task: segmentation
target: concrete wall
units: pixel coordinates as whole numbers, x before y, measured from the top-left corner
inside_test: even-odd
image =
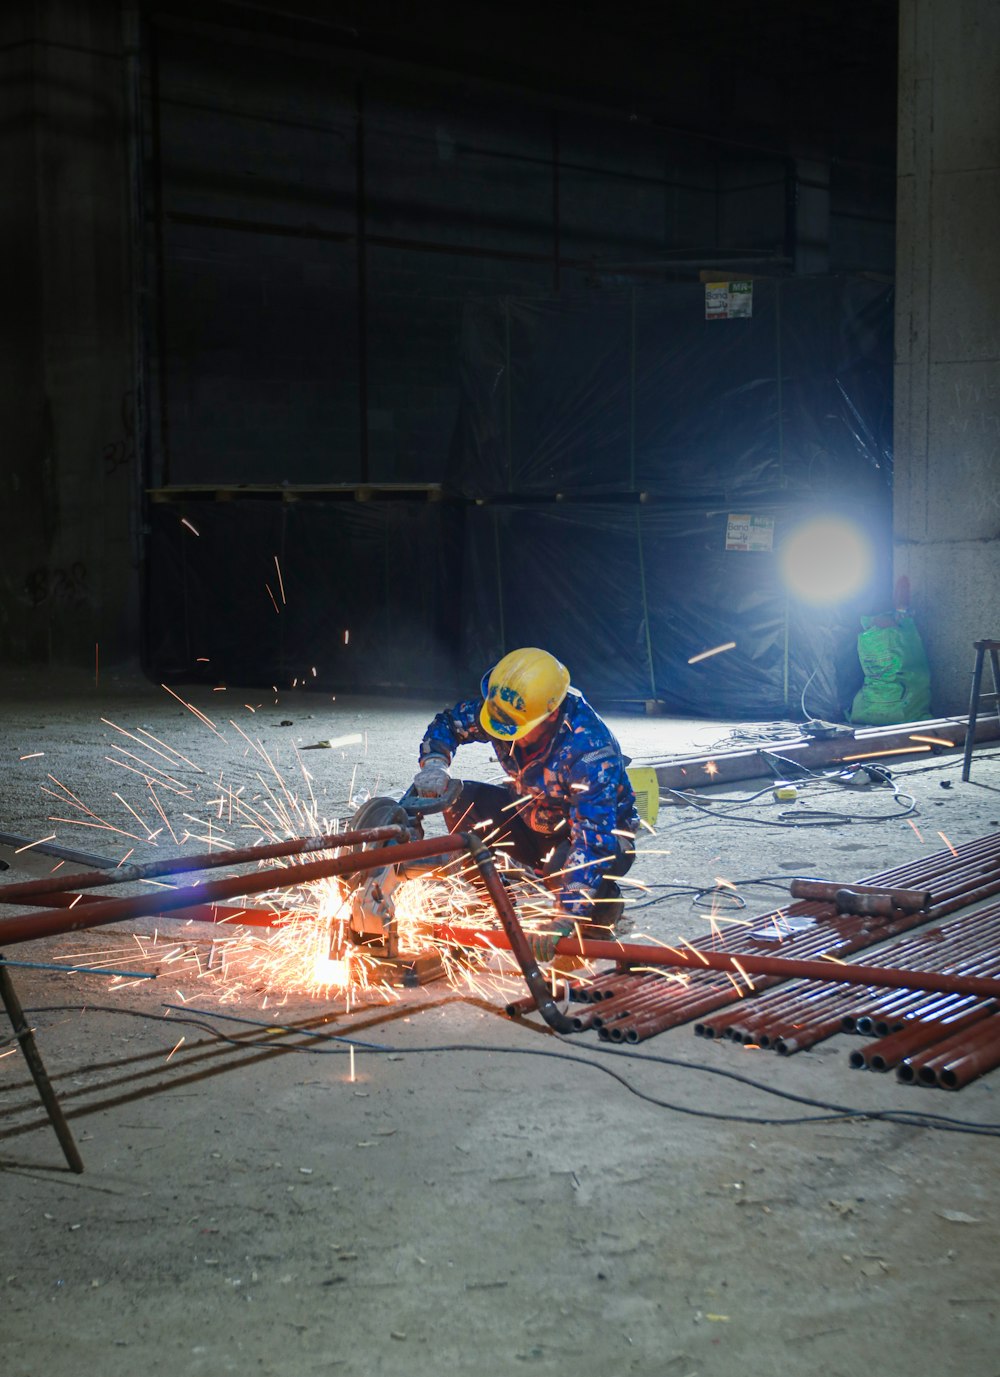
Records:
[[[0,433],[4,450],[0,474],[0,506],[4,519],[4,556],[0,577],[0,654],[6,662],[40,661],[93,665],[97,655],[107,664],[131,656],[137,641],[137,580],[130,533],[135,474],[134,394],[131,340],[122,38],[119,9],[96,0],[27,2],[4,5],[0,19],[0,118],[5,187],[0,203],[0,255],[5,266],[4,308],[0,313]]]
[[[974,639],[1000,636],[1000,155],[1000,7],[992,0],[902,0],[900,37],[894,525],[896,574],[910,576],[914,605],[931,663],[935,712],[950,713],[967,709]]]

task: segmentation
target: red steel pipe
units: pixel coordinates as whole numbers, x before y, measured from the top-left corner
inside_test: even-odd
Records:
[[[852,1067],[883,1071],[891,1069],[904,1059],[939,1044],[972,1026],[986,1016],[996,1011],[996,1006],[991,1004],[981,1005],[960,1011],[940,1019],[917,1019],[900,1031],[879,1039],[851,1052],[849,1062]]]
[[[638,973],[616,986],[614,990],[605,992],[604,997],[596,1002],[598,1013],[603,1016],[616,1013],[633,1001],[647,998],[652,994],[675,993],[682,988],[681,983],[676,977],[669,979],[660,968],[658,971]]]
[[[309,883],[313,881],[411,860],[427,859],[467,849],[467,839],[459,835],[448,835],[282,868],[274,867],[248,875],[234,876],[194,886],[117,899],[105,899],[68,909],[52,909],[0,918],[0,947],[17,943],[141,917],[149,917],[187,907]]]
[[[838,1013],[804,1026],[794,1032],[790,1030],[787,1036],[780,1036],[774,1039],[773,1046],[778,1055],[789,1056],[801,1051],[807,1050],[818,1043],[842,1031],[842,1016]]]
[[[530,944],[521,927],[515,908],[498,872],[490,851],[475,832],[470,832],[456,838],[451,833],[448,840],[457,840],[459,848],[469,852],[481,876],[499,917],[504,933],[504,944],[513,952],[538,1009],[547,1023],[557,1032],[568,1033],[574,1031],[572,1019],[558,1008],[547,981],[540,971]],[[399,860],[399,853],[408,850],[407,846],[394,848]],[[614,948],[614,942],[605,944]],[[410,846],[418,846],[422,843],[414,843]]]
[[[921,994],[916,1001],[908,1004],[901,1014],[898,1010],[893,1014],[885,1015],[878,1011],[868,1020],[865,1028],[858,1027],[853,1030],[863,1034],[874,1034],[879,1040],[901,1031],[914,1021],[936,1021],[950,1014],[956,1009],[966,1007],[974,997],[958,995],[940,995],[928,996]]]
[[[920,914],[878,923],[874,929],[863,922],[845,920],[805,902],[785,911],[815,917],[816,929],[803,940],[801,935],[789,935],[787,942],[798,954],[808,951],[841,955],[921,925],[930,915]],[[882,886],[931,884],[944,873],[953,873],[956,859],[960,868],[978,865],[969,882],[974,883],[986,868],[982,860],[990,861],[990,870],[1000,866],[1000,835],[994,834],[963,845],[954,861],[952,851],[871,877],[866,883]],[[663,999],[658,1010],[647,1009],[629,1025],[628,1031],[620,1024],[615,1026],[614,1041],[627,1036],[632,1042],[734,1003],[738,997],[724,986],[716,985],[714,995],[683,990]],[[904,992],[902,1000],[921,1002],[927,995],[909,992],[922,991],[928,983],[916,973],[901,973],[890,984]],[[757,977],[760,971],[745,947],[726,954],[737,956],[744,968]],[[926,955],[926,946],[916,937],[904,945],[909,953]],[[826,982],[835,983],[841,978],[863,982],[866,977],[841,976],[843,965],[836,974],[828,973]],[[779,921],[777,912],[759,917],[759,924]],[[618,951],[617,958],[632,960],[631,954]],[[997,884],[989,887],[991,894],[1000,890],[1000,875]],[[965,900],[959,899],[945,908],[958,908]],[[761,941],[749,934],[756,952]],[[774,983],[761,976],[757,985]],[[652,953],[645,953],[650,965],[655,958]],[[697,970],[697,962],[693,959],[686,963]],[[947,981],[949,994],[955,981]],[[704,981],[696,982],[704,990]]]
[[[656,1026],[642,1036],[653,1036],[654,1031],[663,1031],[665,1027],[674,1026],[702,1013],[718,1011],[720,1005],[733,1004],[734,1000],[728,997],[720,997],[713,1001],[698,1000],[697,1007],[691,1007],[690,996],[676,993],[671,1002],[672,1007],[668,1010],[663,1003],[663,1012],[656,1020]],[[928,945],[918,937],[905,945],[907,954],[914,957],[918,954],[926,954]],[[901,997],[909,1005],[927,1001],[926,993],[911,994],[905,989]],[[742,1023],[746,1018],[752,1018],[752,1012],[742,1011],[738,1022]],[[737,1022],[730,1010],[729,1021],[730,1027]],[[949,924],[950,931],[955,932],[959,925],[958,923]],[[616,1035],[616,1041],[625,1035],[619,1029]],[[758,985],[763,981],[769,985],[774,980],[758,979]],[[854,947],[854,942],[839,948],[843,950],[848,946]],[[754,1034],[759,1024],[755,1023],[752,1030]],[[884,928],[881,936],[887,936],[888,932]]]
[[[406,841],[408,830],[400,825],[345,832],[340,834],[293,838],[280,842],[238,849],[162,859],[144,863],[112,866],[106,871],[92,871],[75,874],[61,874],[36,880],[0,885],[0,903],[9,904],[25,902],[35,897],[141,881],[161,876],[221,868],[321,850],[338,850],[344,847],[384,841]]]
[[[897,1069],[897,1078],[906,1081],[918,1080],[923,1085],[940,1085],[945,1088],[955,1089],[1000,1064],[1000,1020],[984,1019],[975,1028],[904,1060]]]
[[[635,1033],[635,1027],[652,1022],[658,1031],[663,1031],[714,1009],[725,1003],[738,1001],[741,997],[733,986],[727,982],[726,987],[702,988],[701,996],[696,1002],[690,1001],[679,1010],[676,1006],[671,1007],[664,1002],[629,1020],[618,1022],[598,1030],[599,1038],[616,1042],[628,1041],[633,1042],[641,1040]]]
[[[845,987],[804,986],[796,982],[794,989],[781,989],[767,993],[743,1006],[723,1035],[734,1041],[753,1040],[767,1046],[767,1033],[789,1025],[790,1020],[804,1021],[819,1007],[825,1007],[832,999],[843,1000]]]
[[[821,1026],[836,1025],[836,1030],[840,1032],[844,1010],[848,1008],[856,997],[856,987],[838,987],[820,999],[786,1007],[780,1015],[749,1028],[742,1038],[733,1040],[756,1042],[761,1047],[772,1047],[786,1055],[805,1045],[802,1040],[809,1035],[810,1031]]]
[[[928,891],[798,878],[789,882],[789,892],[795,899],[809,899],[835,903],[839,912],[869,916],[891,916],[894,910],[913,912],[925,910],[932,904],[932,894]],[[858,907],[846,907],[856,900]]]
[[[168,916],[176,920],[258,927],[273,927],[281,924],[281,910],[271,911],[266,909],[239,907],[220,904],[199,904],[171,912]],[[84,893],[54,893],[25,899],[26,904],[44,908],[49,905],[66,909],[75,907],[80,904],[89,905],[100,902],[102,896]]]
[[[955,1090],[1000,1065],[1000,1031],[994,1029],[989,1037],[985,1036],[974,1046],[936,1070],[937,1083],[943,1088]]]
[[[980,1020],[978,1024],[968,1029],[953,1031],[949,1030],[933,1044],[917,1050],[903,1058],[896,1068],[897,1078],[908,1083],[915,1081],[930,1086],[937,1084],[937,1067],[967,1054],[977,1046],[984,1032],[993,1037],[992,1025],[988,1021]]]
[[[802,978],[830,983],[846,983],[909,989],[973,994],[1000,999],[1000,979],[954,975],[937,972],[874,967],[837,962],[770,957],[741,952],[733,954],[699,949],[692,950],[582,938],[574,934],[560,938],[555,947],[555,954],[581,956],[590,959],[616,959],[638,964],[722,971],[741,981],[743,973]],[[444,925],[437,929],[437,936],[463,946],[497,946],[499,934]],[[0,943],[4,931],[0,923]]]
[[[750,1008],[737,1023],[729,1013],[728,1035],[735,1041],[755,1041],[761,1046],[773,1045],[778,1052],[786,1055],[812,1045],[821,1038],[843,1030],[844,1018],[857,998],[854,988],[841,985],[830,989],[828,993],[811,996],[799,989],[784,995],[764,996],[757,1010]],[[926,1018],[933,1016],[938,1019],[967,1006],[972,996],[963,996],[950,993],[929,998],[923,993],[913,997]],[[951,974],[993,974],[1000,963],[996,955],[963,961]],[[728,1018],[721,1016],[714,1022],[724,1028]],[[866,1064],[855,1060],[861,1054],[853,1053],[852,1064]]]
[[[643,975],[633,977],[628,981],[623,981],[610,996],[592,1002],[591,1007],[592,1019],[598,1021],[598,1026],[625,1011],[637,1000],[641,1000],[648,996],[651,979]]]
[[[940,1017],[955,1001],[969,996],[949,995],[926,996],[922,994],[915,1002],[907,1006],[905,1012],[908,1017],[926,1019]],[[948,969],[958,975],[993,975],[1000,966],[1000,953],[993,951],[981,955],[978,960],[969,959],[957,964],[949,963]],[[879,1036],[887,1036],[894,1021],[899,1021],[899,1009],[895,1011],[897,1018],[885,1015],[877,1008],[867,1031],[873,1031]]]

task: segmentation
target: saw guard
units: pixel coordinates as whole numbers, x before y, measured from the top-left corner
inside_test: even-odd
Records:
[[[394,909],[391,896],[400,879],[395,866],[387,865],[374,870],[360,870],[345,876],[345,882],[352,887],[348,936],[356,943],[381,944],[390,957],[397,955],[397,942],[394,924]],[[406,811],[396,799],[385,796],[375,796],[362,804],[350,821],[351,831],[388,826],[401,826],[407,829],[413,841],[423,836],[418,820]],[[365,844],[360,850],[371,850],[373,845]]]

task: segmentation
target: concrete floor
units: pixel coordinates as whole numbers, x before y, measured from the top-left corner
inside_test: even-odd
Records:
[[[12,973],[87,1168],[71,1175],[14,1046],[0,1046],[0,1162],[6,1197],[0,1318],[5,1370],[15,1377],[151,1372],[299,1374],[636,1373],[651,1377],[852,1376],[865,1367],[888,1377],[928,1373],[996,1377],[1000,1274],[995,1236],[1000,1194],[993,1138],[961,1126],[1000,1126],[1000,1072],[951,1095],[848,1069],[845,1035],[790,1059],[696,1039],[682,1027],[622,1054],[586,1035],[561,1040],[535,1021],[510,1022],[491,992],[432,984],[388,1004],[276,994],[251,980],[227,988],[204,962],[166,959],[177,948],[205,952],[203,935],[163,923],[155,945],[147,923],[10,947],[12,960],[111,959],[157,971],[157,979],[131,983],[17,968]],[[363,794],[401,794],[413,773],[416,745],[435,704],[176,688],[212,725],[161,688],[124,679],[92,684],[9,678],[0,688],[4,782],[0,830],[115,857],[152,848],[128,836],[202,825],[227,789],[312,799],[316,818],[347,817]],[[764,780],[698,794],[714,815],[667,803],[633,873],[651,889],[629,892],[632,935],[706,937],[709,922],[689,891],[729,878],[754,916],[787,898],[757,876],[811,874],[852,881],[1000,828],[1000,756],[985,748],[964,785],[957,753],[891,762],[899,794],[810,785],[794,804],[776,804]],[[775,724],[684,722],[635,716],[611,723],[636,763],[782,734]],[[136,764],[161,742],[163,827]],[[51,870],[52,859],[8,849],[9,879]],[[496,778],[488,751],[470,747],[459,757],[464,774]],[[810,827],[808,808],[844,814]],[[309,1033],[357,1040],[352,1080],[348,1045]],[[341,746],[303,753],[321,739]]]

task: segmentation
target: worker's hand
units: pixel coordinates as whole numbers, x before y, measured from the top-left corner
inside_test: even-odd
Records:
[[[553,959],[559,939],[573,933],[573,925],[571,921],[562,919],[551,923],[549,930],[542,932],[534,932],[527,934],[532,953],[536,961],[542,963],[549,962]]]
[[[421,767],[413,781],[413,789],[419,797],[427,799],[436,799],[444,797],[451,781],[447,768],[449,762],[441,756],[428,756],[421,762]]]

